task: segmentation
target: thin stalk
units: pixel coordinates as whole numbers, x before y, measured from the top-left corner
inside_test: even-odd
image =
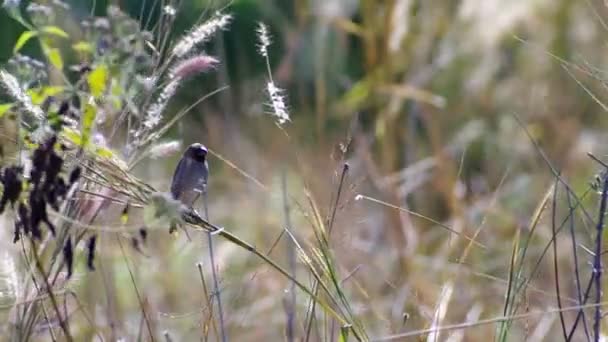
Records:
[[[61,315],[57,302],[45,271],[44,270],[43,266],[38,254],[38,250],[35,242],[30,237],[30,241],[32,248],[33,255],[35,260],[35,264],[43,279],[52,305],[57,315],[61,329],[63,330],[66,340],[70,342],[74,340],[73,339],[70,333],[67,318],[64,320]]]
[[[215,259],[213,245],[212,233],[207,231],[208,247],[209,253],[212,272],[212,276],[214,289],[214,293],[217,301],[218,311],[218,318],[220,326],[221,338],[222,342],[227,342],[226,332],[223,315],[223,311],[220,292],[219,283],[217,275]],[[207,192],[206,189],[203,193],[204,214],[206,220],[209,221],[208,204],[208,200]]]
[[[19,339],[23,339],[24,334],[31,335],[32,328],[35,323],[36,314],[32,313],[34,304],[36,305],[35,301],[23,306],[23,313],[20,322],[27,321],[26,326],[28,328],[18,328],[19,335]],[[49,327],[50,335],[53,342],[57,341],[53,327],[50,321],[48,313],[43,301],[39,304],[41,305],[44,317]],[[28,259],[28,254],[25,247],[24,239],[20,239],[23,257],[27,266],[28,270],[32,270],[32,262]],[[42,294],[42,290],[38,284],[35,275],[31,272],[27,272],[30,274],[32,282],[38,294]],[[28,318],[25,317],[29,314]],[[20,325],[24,325],[21,322]]]
[[[286,336],[288,342],[293,342],[295,337],[295,324],[296,312],[295,308],[296,304],[295,282],[291,281],[289,291],[290,298],[286,309],[287,319]],[[283,204],[285,224],[286,227],[291,230],[291,224],[289,200],[287,195],[286,172],[284,169],[281,178],[282,182]],[[289,270],[291,273],[293,278],[296,279],[296,264],[295,247],[293,241],[287,241],[287,251]]]
[[[193,229],[202,230],[219,235],[230,242],[252,254],[262,260],[272,268],[288,279],[294,282],[298,288],[314,299],[331,315],[339,321],[341,325],[346,325],[350,323],[343,318],[326,302],[315,296],[312,290],[296,279],[291,276],[289,272],[282,267],[263,253],[259,251],[253,246],[223,228],[213,224],[204,219],[192,211],[185,211],[182,217]],[[363,340],[358,330],[354,329],[353,334],[357,340]],[[324,286],[323,289],[335,305],[336,301]],[[317,281],[321,281],[319,277],[313,273]],[[287,231],[287,232],[293,240],[293,236]],[[296,244],[299,250],[301,248]]]
[[[586,305],[587,301],[589,298],[591,294],[591,290],[593,287],[593,282],[595,278],[595,274],[593,273],[592,273],[586,288],[585,293],[583,298],[583,302],[582,306]],[[578,323],[582,317],[582,314],[583,310],[581,309],[578,313],[572,328],[566,340],[566,341],[570,342],[572,338]]]
[[[349,169],[348,163],[344,163],[334,204],[333,205],[331,217],[328,226],[327,239],[326,243],[329,244],[329,240],[335,218],[336,213],[339,203],[340,197],[344,183],[345,177]],[[309,341],[312,326],[313,318],[315,315],[316,306],[316,302],[311,298],[310,308],[309,313],[308,319],[306,323],[306,334],[305,341]],[[316,296],[318,294],[319,284],[318,282],[315,282],[313,286],[313,292]]]
[[[528,276],[523,279],[527,279],[517,287],[517,293],[523,288],[527,287],[532,279],[536,276],[540,269],[542,260],[551,247],[553,242],[553,237],[545,246]],[[563,229],[573,215],[576,209],[579,208],[585,212],[582,206],[582,202],[590,192],[591,188],[589,188],[579,197],[572,195],[568,190],[566,194],[570,194],[572,198],[576,200],[569,211],[569,214],[562,221],[556,231],[556,236]],[[592,277],[587,287],[582,304],[584,304],[588,301],[589,293],[593,279]],[[579,312],[575,324],[571,330],[569,336],[571,337],[577,324],[581,317]],[[524,260],[526,255],[527,247],[523,249],[522,260]],[[516,312],[519,304],[516,304],[512,312]],[[518,274],[517,278],[523,278],[522,274]],[[536,228],[536,223],[532,223],[532,227]],[[531,240],[527,239],[525,244],[527,245]],[[547,197],[543,201],[543,202],[547,202]],[[528,235],[533,236],[532,232]],[[547,196],[551,193],[547,192]],[[536,218],[534,222],[538,222]],[[534,216],[537,217],[540,213]]]
[[[599,216],[596,228],[597,232],[595,254],[593,264],[593,273],[595,276],[595,290],[596,304],[601,303],[602,287],[601,279],[602,273],[602,240],[605,216],[607,208],[608,196],[608,176],[605,176],[603,182],[600,204]],[[594,335],[595,341],[599,341],[600,337],[601,313],[601,308],[599,305],[595,308],[594,327]]]
[[[569,215],[569,225],[572,245],[574,264],[575,279],[576,283],[577,295],[578,304],[581,305],[583,304],[582,293],[579,268],[576,238],[574,231],[574,215]],[[586,319],[585,314],[582,309],[578,314],[582,315],[584,332],[588,342],[590,341],[590,337]],[[571,197],[570,193],[566,193],[567,201],[570,212],[573,210],[573,206]]]
[[[603,302],[601,303],[597,303],[565,307],[561,309],[557,309],[535,310],[519,314],[516,314],[508,316],[500,316],[492,318],[483,319],[472,322],[459,323],[440,326],[441,327],[423,329],[402,333],[372,338],[371,341],[385,341],[400,340],[398,341],[410,340],[414,337],[418,337],[432,333],[462,330],[469,329],[476,327],[508,321],[521,320],[528,319],[532,317],[551,315],[560,312],[568,312],[608,305],[608,302]]]
[[[210,320],[216,337],[220,335],[219,334],[215,320],[213,320],[213,310],[212,295],[210,295],[208,289],[204,276],[203,267],[201,263],[198,263],[197,266],[199,274],[203,288],[204,293],[207,300],[206,305],[209,310],[209,316],[203,324],[208,325]],[[204,328],[205,330],[204,340],[206,341],[208,338],[206,328]]]
[[[155,338],[151,327],[150,321],[146,312],[145,307],[138,288],[133,274],[127,258],[121,241],[119,236],[115,236],[118,243],[123,257],[132,283],[140,306],[142,311],[143,318],[145,321],[148,332],[150,336],[151,341],[154,342]]]
[[[557,252],[556,220],[557,212],[557,197],[559,186],[557,178],[554,185],[554,191],[552,203],[552,213],[551,222],[553,246],[553,260],[554,270],[555,286],[557,305],[559,309],[562,309],[561,294],[560,290],[559,277],[559,272]],[[567,335],[565,321],[563,312],[559,311],[559,315],[561,328],[564,339],[566,339]]]

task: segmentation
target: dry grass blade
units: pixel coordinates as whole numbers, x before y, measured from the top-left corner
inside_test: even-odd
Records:
[[[452,297],[454,286],[453,282],[449,281],[449,282],[443,285],[439,301],[436,306],[431,325],[430,330],[433,330],[433,332],[429,334],[426,340],[428,342],[434,342],[439,341],[440,335],[440,331],[436,330],[441,326],[441,322],[444,320],[447,313],[447,308],[450,301]]]
[[[490,325],[502,322],[527,319],[533,317],[559,313],[560,312],[564,312],[577,311],[583,309],[600,307],[604,306],[608,306],[608,302],[602,302],[598,304],[596,303],[584,305],[580,305],[565,307],[561,309],[551,309],[543,311],[535,311],[508,316],[502,316],[465,323],[445,325],[434,329],[427,329],[417,330],[405,333],[397,334],[375,338],[372,338],[371,341],[383,341],[402,340],[406,338],[418,337],[432,333],[447,331],[459,330],[472,328],[484,325]]]
[[[487,247],[469,236],[454,230],[454,229],[442,223],[422,214],[400,207],[378,199],[364,195],[360,194],[356,196],[357,200],[363,199],[388,207],[401,211],[405,212],[413,216],[420,218],[437,225],[447,230],[452,233],[462,237],[472,243],[476,246],[483,249],[487,249]]]
[[[295,284],[301,290],[311,297],[330,315],[342,324],[349,324],[345,319],[335,311],[323,300],[319,296],[314,296],[313,291],[296,279],[292,277],[290,273],[264,254],[257,250],[256,248],[230,233],[223,228],[216,226],[203,219],[195,213],[191,211],[183,213],[185,221],[189,223],[192,228],[218,234],[229,241],[251,253],[262,260],[272,268],[277,271]],[[301,255],[304,262],[312,266],[308,257],[303,257],[307,254],[301,254]],[[302,247],[298,247],[299,252],[303,252]],[[326,290],[329,295],[330,291],[326,289]]]
[[[519,252],[519,246],[520,242],[521,230],[518,229],[515,236],[513,240],[512,247],[511,257],[509,265],[509,274],[507,282],[507,291],[505,297],[503,311],[503,316],[506,316],[509,309],[511,305],[512,299],[512,294],[514,286],[514,282],[515,270],[517,262],[517,256]],[[499,331],[500,341],[506,337],[502,336],[508,332],[508,327],[509,321],[502,323]]]
[[[525,290],[531,280],[531,277],[525,278],[524,276],[526,256],[529,246],[544,212],[553,193],[554,187],[550,185],[543,198],[535,210],[534,214],[531,219],[528,236],[520,250],[520,229],[517,233],[517,240],[514,240],[514,249],[512,253],[518,253],[517,257],[512,254],[509,270],[510,271],[508,293],[505,303],[504,310],[505,316],[510,313],[514,313],[518,310],[520,302],[519,297],[520,292]],[[507,319],[501,326],[499,337],[501,336],[500,340],[504,341],[509,330],[509,326],[511,322]],[[513,271],[517,273],[511,274]]]

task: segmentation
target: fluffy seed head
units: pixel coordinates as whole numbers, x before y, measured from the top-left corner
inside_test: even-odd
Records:
[[[160,143],[153,146],[150,150],[150,154],[151,158],[155,159],[163,157],[176,153],[181,150],[181,141],[175,140]]]
[[[17,79],[11,74],[6,71],[7,70],[0,69],[0,81],[10,96],[14,98],[18,102],[22,105],[25,110],[31,114],[38,120],[44,119],[44,114],[42,109],[32,103],[31,99],[25,92],[21,87]]]
[[[167,15],[168,16],[173,17],[175,16],[177,12],[175,8],[176,7],[174,7],[170,5],[167,5],[163,7],[163,13]]]
[[[180,82],[179,78],[170,81],[163,89],[158,99],[155,103],[150,106],[150,108],[146,114],[146,118],[144,122],[145,127],[150,130],[157,126],[160,122],[162,117],[162,113],[170,100],[176,92]]]
[[[169,75],[170,79],[178,78],[183,79],[188,77],[193,76],[199,73],[207,71],[212,68],[216,66],[219,62],[216,58],[210,56],[204,55],[199,55],[184,60],[179,63],[174,67],[172,69]]]
[[[263,57],[267,58],[268,56],[268,48],[272,42],[269,31],[267,27],[264,23],[260,22],[259,22],[256,30],[258,39],[259,40],[258,47],[258,51]]]
[[[279,88],[270,80],[267,85],[267,89],[271,101],[272,113],[277,119],[279,124],[283,124],[288,121],[290,121],[290,119],[285,102],[284,97],[282,93],[283,91]]]
[[[213,18],[198,26],[179,40],[174,47],[171,54],[176,57],[182,57],[188,53],[197,45],[206,41],[217,31],[226,28],[231,21],[232,17],[229,15],[217,13]]]

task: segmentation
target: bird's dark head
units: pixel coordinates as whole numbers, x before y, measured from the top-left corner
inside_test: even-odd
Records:
[[[191,145],[190,145],[186,151],[185,155],[199,162],[205,162],[208,151],[207,148],[203,145],[199,143],[195,143]]]

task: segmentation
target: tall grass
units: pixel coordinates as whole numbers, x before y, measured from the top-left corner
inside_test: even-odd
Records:
[[[503,340],[601,340],[603,336],[603,225],[606,208],[606,173],[603,122],[595,112],[603,108],[604,80],[599,50],[589,42],[601,38],[603,13],[596,4],[581,5],[565,0],[551,6],[536,0],[525,5],[464,1],[458,4],[375,0],[259,5],[262,18],[252,18],[241,3],[193,14],[191,2],[166,0],[143,6],[140,14],[130,14],[112,5],[95,18],[58,1],[31,5],[6,0],[1,11],[23,30],[13,43],[13,57],[0,68],[2,135],[0,303],[0,325],[10,340],[256,340],[320,341],[424,339],[428,341]],[[210,153],[210,190],[202,214],[173,200],[166,192],[180,150],[194,140],[208,145]],[[202,16],[184,33],[176,32],[183,18]],[[184,97],[195,94],[195,99],[183,105]],[[579,52],[591,61],[574,59]],[[599,168],[597,180],[587,184]]]

